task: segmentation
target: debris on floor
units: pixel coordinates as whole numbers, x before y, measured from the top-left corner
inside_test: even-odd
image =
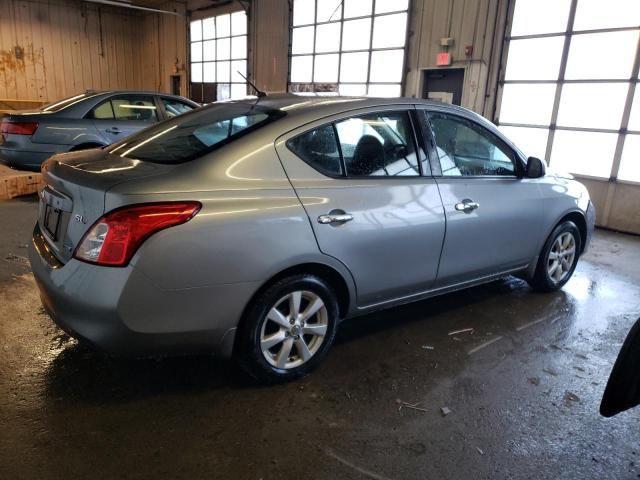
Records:
[[[444,406],[440,408],[440,409],[442,416],[446,416],[451,413],[451,411],[448,407]]]
[[[572,392],[568,391],[566,391],[564,396],[564,400],[574,402],[578,402],[581,400],[580,399],[577,395]]]
[[[554,376],[558,376],[559,374],[557,371],[551,368],[544,368],[543,371],[548,374]]]
[[[540,384],[540,379],[537,377],[532,377],[528,378],[529,383],[530,383],[537,386]]]
[[[484,455],[485,453],[481,448],[477,447],[476,448],[476,449],[480,455]]]
[[[427,350],[434,350],[434,347],[429,345],[422,345],[422,347],[420,348]]]
[[[398,411],[400,414],[403,407],[424,412],[426,413],[427,411],[426,409],[418,407],[422,402],[419,402],[412,404],[405,402],[398,398],[395,403],[399,404]]]
[[[448,335],[451,336],[456,335],[462,333],[467,333],[473,334],[474,330],[474,328],[464,328],[466,329],[462,329],[449,332]]]

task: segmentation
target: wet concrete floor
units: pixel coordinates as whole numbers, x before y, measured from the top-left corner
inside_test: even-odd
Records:
[[[640,408],[607,420],[597,414],[601,395],[621,343],[640,312],[640,238],[598,230],[591,251],[581,260],[575,275],[561,293],[533,294],[526,283],[512,277],[483,286],[346,322],[327,361],[310,376],[296,383],[266,388],[247,383],[231,364],[204,357],[140,360],[114,359],[81,347],[55,327],[42,311],[25,256],[37,205],[33,199],[0,202],[0,479],[162,478],[167,479],[233,478],[242,479],[316,478],[323,479],[537,478],[615,479],[640,477]],[[474,331],[448,335],[452,331],[469,328]],[[451,410],[445,417],[441,407]]]

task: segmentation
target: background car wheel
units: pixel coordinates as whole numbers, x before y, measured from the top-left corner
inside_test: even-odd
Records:
[[[295,275],[279,281],[260,293],[252,303],[239,329],[236,353],[240,364],[246,372],[261,382],[272,383],[294,380],[307,374],[320,363],[333,343],[338,316],[338,307],[335,295],[329,286],[320,278],[310,275]]]
[[[581,240],[580,233],[576,225],[570,221],[566,221],[556,227],[547,240],[541,252],[533,279],[529,282],[536,291],[548,292],[557,290],[563,287],[571,277],[576,267],[581,249]]]

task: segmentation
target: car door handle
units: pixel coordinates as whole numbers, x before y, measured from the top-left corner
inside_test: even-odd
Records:
[[[459,203],[455,204],[455,209],[456,211],[460,211],[468,214],[480,207],[479,203],[473,201],[469,199],[464,199]]]
[[[119,128],[117,127],[110,127],[112,128],[107,128],[105,131],[108,133],[114,134],[118,134],[121,133]]]
[[[330,212],[329,214],[321,215],[317,218],[318,223],[323,224],[332,224],[336,223],[340,224],[348,222],[353,220],[353,215],[346,213],[336,213]]]

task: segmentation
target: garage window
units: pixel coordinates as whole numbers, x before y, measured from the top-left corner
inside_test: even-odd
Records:
[[[289,90],[295,92],[338,92],[343,95],[363,95],[393,97],[401,95],[404,76],[404,61],[408,16],[408,0],[294,0],[292,17],[289,80]]]
[[[640,108],[633,97],[638,98],[638,45],[640,30],[640,3],[621,0],[516,0],[513,10],[506,62],[502,69],[501,98],[498,120],[501,130],[528,154],[549,160],[551,166],[583,176],[640,182],[640,163],[637,159],[640,143]]]
[[[191,95],[193,100],[205,103],[220,100],[243,98],[247,95],[247,84],[240,74],[247,76],[247,17],[244,11],[234,13],[215,16],[193,21],[190,25],[190,55]]]

